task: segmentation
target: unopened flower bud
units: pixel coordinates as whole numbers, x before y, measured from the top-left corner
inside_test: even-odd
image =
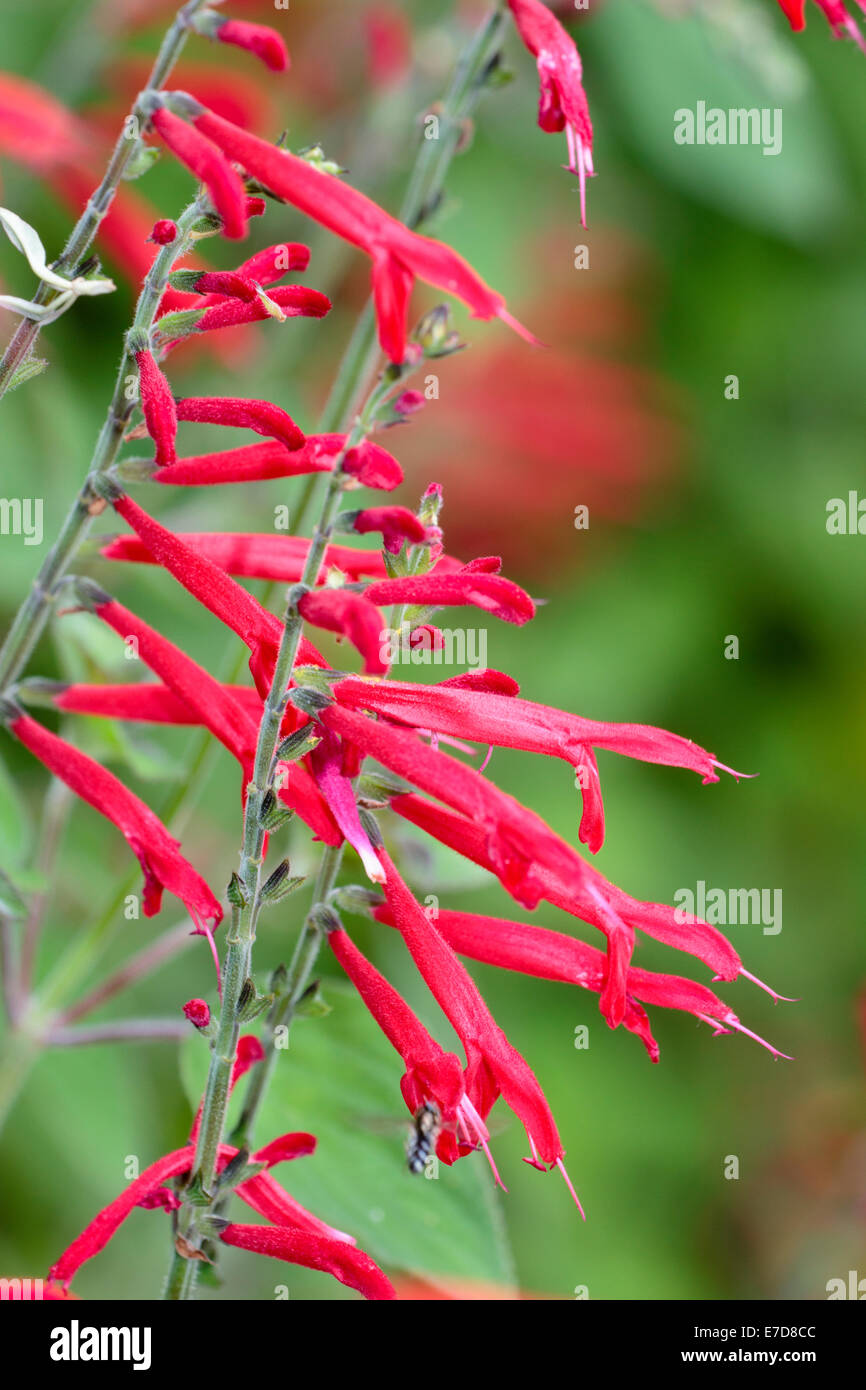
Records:
[[[201,999],[190,999],[183,1007],[183,1012],[188,1021],[199,1029],[207,1027],[210,1021],[210,1009],[207,1003]]]
[[[149,240],[154,243],[161,246],[169,245],[174,242],[177,236],[177,227],[175,222],[167,219],[160,219],[154,225]]]

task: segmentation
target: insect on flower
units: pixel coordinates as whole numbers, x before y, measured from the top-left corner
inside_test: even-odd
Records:
[[[424,1101],[415,1113],[406,1144],[407,1164],[410,1172],[417,1175],[423,1173],[430,1159],[434,1155],[437,1141],[442,1128],[442,1118],[438,1106],[432,1101]]]

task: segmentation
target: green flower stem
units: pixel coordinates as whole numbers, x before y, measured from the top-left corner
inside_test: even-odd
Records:
[[[197,1194],[206,1200],[195,1208],[187,1205],[179,1215],[178,1223],[186,1251],[200,1249],[202,1237],[197,1216],[219,1201],[215,1183],[219,1148],[224,1134],[231,1073],[241,1027],[242,995],[251,971],[251,955],[260,908],[265,835],[260,816],[263,801],[272,784],[275,757],[302,628],[299,604],[304,594],[313,587],[319,573],[348,478],[342,469],[343,458],[371,434],[380,407],[403,379],[400,371],[386,371],[371,393],[364,408],[355,421],[327,482],[320,515],[311,540],[300,583],[289,590],[282,638],[259,730],[252,779],[247,788],[243,836],[231,930],[227,937],[222,1006],[205,1089],[194,1170]],[[195,1270],[184,1280],[175,1266],[180,1260],[196,1266],[198,1262],[176,1246],[165,1288],[165,1299],[192,1297],[197,1279]]]
[[[140,149],[139,139],[128,134],[128,117],[118,138],[102,181],[91,197],[53,268],[60,272],[77,267],[89,250],[133,155]],[[163,87],[184,46],[192,21],[207,0],[189,0],[178,12],[165,36],[145,87],[153,89]],[[0,398],[8,390],[18,368],[24,364],[32,352],[40,331],[38,321],[23,319],[13,336],[0,362]],[[49,304],[57,292],[42,280],[33,297],[36,304]],[[139,119],[135,105],[130,116]]]

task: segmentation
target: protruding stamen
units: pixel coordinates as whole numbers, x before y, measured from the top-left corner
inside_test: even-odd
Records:
[[[573,1186],[561,1157],[556,1159],[556,1166],[561,1173],[568,1189],[584,1221],[586,1220],[585,1212]]]
[[[794,1060],[790,1055],[783,1053],[740,1022],[733,1014],[724,1019],[731,1029],[738,1031],[752,1038],[773,1055],[775,1059]],[[718,1021],[705,1014],[696,1015],[715,1029],[718,1027]]]
[[[773,998],[774,1002],[800,1002],[799,999],[783,996],[778,993],[769,986],[763,982],[755,975],[741,967],[739,973],[743,976],[748,979]]]

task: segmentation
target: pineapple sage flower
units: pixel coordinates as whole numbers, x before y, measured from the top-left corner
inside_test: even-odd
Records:
[[[7,729],[38,759],[76,794],[113,823],[121,832],[140,863],[144,877],[142,907],[145,917],[151,917],[160,911],[165,888],[182,901],[194,923],[194,933],[207,936],[219,972],[218,960],[209,923],[218,925],[222,918],[222,908],[206,883],[181,853],[179,844],[152,810],[99,763],[25,714],[17,712],[6,718]]]
[[[207,183],[220,215],[227,221],[227,235],[242,235],[236,204],[238,177],[229,161],[234,161],[278,196],[368,254],[373,262],[373,290],[381,348],[392,362],[401,363],[406,357],[409,301],[416,277],[463,300],[478,319],[498,317],[532,342],[537,340],[509,314],[504,298],[491,289],[462,257],[444,243],[414,232],[359,191],[304,159],[265,141],[211,111],[186,93],[152,94],[151,101],[166,101],[190,116],[190,126],[166,105],[156,106],[150,118],[155,131],[176,157]],[[216,174],[215,162],[222,159],[222,173]]]
[[[582,64],[574,41],[542,0],[507,0],[520,36],[526,48],[536,58],[540,84],[538,124],[546,132],[566,132],[569,160],[568,169],[579,177],[581,222],[586,227],[586,178],[594,173],[592,154],[593,133],[588,104],[582,81]]]
[[[329,1274],[368,1299],[395,1299],[394,1287],[370,1257],[358,1249],[352,1237],[326,1224],[306,1209],[271,1176],[270,1169],[277,1164],[315,1153],[316,1137],[307,1133],[288,1133],[280,1136],[251,1155],[252,1163],[263,1167],[236,1184],[233,1193],[270,1224],[261,1227],[225,1222],[215,1234],[223,1243],[271,1256]],[[182,1178],[193,1170],[195,1159],[195,1127],[188,1144],[159,1158],[130,1183],[116,1199],[98,1213],[55,1262],[48,1278],[66,1295],[71,1280],[83,1264],[100,1253],[136,1208],[170,1211],[178,1206],[177,1194],[165,1186],[170,1180]],[[248,1068],[263,1060],[263,1052],[257,1038],[246,1036],[240,1038],[231,1080],[232,1089]],[[218,1155],[218,1171],[222,1172],[241,1151],[222,1143]]]

